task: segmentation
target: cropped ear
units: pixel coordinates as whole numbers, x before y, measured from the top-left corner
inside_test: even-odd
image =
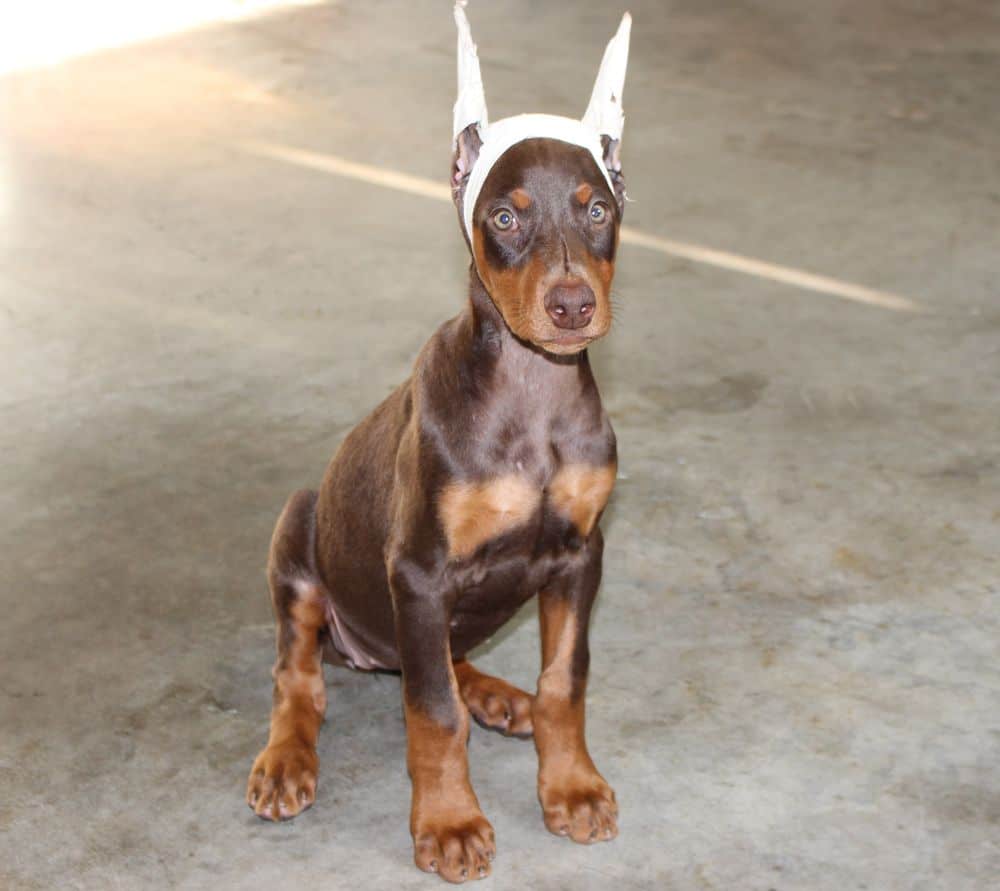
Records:
[[[462,231],[468,240],[463,217],[464,198],[471,171],[480,153],[483,135],[488,127],[488,116],[477,49],[472,39],[470,26],[464,8],[466,0],[456,0],[454,14],[457,30],[457,59],[458,93],[454,108],[453,125],[453,144],[454,148],[450,181],[453,200],[457,208]]]
[[[617,32],[607,45],[594,85],[589,104],[582,119],[583,123],[600,134],[603,160],[614,190],[615,198],[621,215],[624,211],[625,195],[625,184],[620,161],[620,144],[624,121],[622,98],[627,66],[631,27],[631,16],[627,11],[623,16]]]
[[[470,173],[479,155],[482,143],[477,124],[469,125],[458,134],[452,159],[451,176],[450,180],[453,200],[459,213],[460,221],[462,217],[464,196]]]
[[[610,177],[614,192],[615,198],[619,211],[619,217],[623,216],[626,197],[625,181],[620,160],[620,149],[621,143],[620,139],[613,139],[605,134],[601,139],[604,163]]]

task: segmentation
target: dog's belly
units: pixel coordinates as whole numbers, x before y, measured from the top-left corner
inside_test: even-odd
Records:
[[[451,617],[451,636],[452,656],[459,658],[494,634],[529,600],[547,585],[575,559],[582,541],[571,524],[556,516],[539,511],[533,521],[488,543],[477,555],[453,568],[453,579],[459,592]]]
[[[522,559],[503,563],[486,569],[486,574],[482,581],[463,590],[452,612],[451,623],[451,645],[453,657],[459,658],[465,655],[467,651],[489,638],[511,618],[523,604],[537,592],[536,584],[538,573]]]
[[[516,612],[574,560],[582,541],[573,525],[551,513],[544,519],[539,510],[532,521],[487,543],[473,557],[455,562],[442,582],[442,587],[456,589],[457,598],[450,613],[452,658],[462,658],[473,648],[487,640],[514,616]],[[394,627],[379,614],[392,608],[383,566],[380,561],[371,560],[352,567],[345,563],[339,570],[341,584],[331,586],[333,609],[339,612],[341,630],[363,659],[340,646],[337,651],[354,667],[398,670],[400,666]],[[358,599],[350,595],[365,591],[363,611],[358,609]],[[384,603],[382,611],[373,608]]]

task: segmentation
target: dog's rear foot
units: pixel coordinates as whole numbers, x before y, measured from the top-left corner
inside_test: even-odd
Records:
[[[289,742],[266,747],[256,759],[250,773],[247,790],[247,803],[260,818],[277,821],[289,819],[311,806],[315,798],[318,770],[318,756],[314,750],[299,742]]]
[[[481,726],[495,730],[505,735],[523,738],[531,737],[533,732],[531,712],[534,696],[498,678],[481,673],[469,663],[463,660],[453,664],[461,696],[471,715]]]

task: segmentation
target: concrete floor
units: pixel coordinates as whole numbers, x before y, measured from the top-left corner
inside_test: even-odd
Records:
[[[470,745],[474,782],[501,849],[489,886],[515,889],[989,889],[1000,877],[1000,210],[1000,16],[991,0],[718,4],[630,0],[635,19],[625,149],[631,227],[902,294],[915,308],[891,310],[625,245],[619,263],[620,320],[592,356],[620,441],[622,478],[605,522],[609,553],[594,630],[588,730],[595,758],[619,793],[622,833],[617,842],[583,850],[545,833],[535,796],[533,747],[474,729]],[[5,122],[0,154],[0,455],[0,886],[7,888],[436,888],[412,866],[398,681],[331,669],[318,804],[290,825],[259,823],[243,803],[246,771],[266,736],[273,639],[263,568],[272,523],[290,489],[316,483],[340,437],[403,376],[430,330],[460,308],[467,260],[453,211],[444,203],[254,154],[245,143],[262,141],[446,181],[454,71],[452,22],[446,0],[337,3],[209,28],[0,79]],[[472,2],[493,117],[524,110],[578,113],[621,9],[602,3]],[[527,686],[537,672],[537,629],[530,605],[481,655],[481,664]]]

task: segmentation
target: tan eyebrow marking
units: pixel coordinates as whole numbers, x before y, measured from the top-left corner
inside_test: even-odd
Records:
[[[511,193],[511,200],[517,210],[524,210],[531,205],[531,199],[526,191],[520,188],[516,188]]]
[[[584,182],[579,186],[575,192],[575,196],[578,202],[584,205],[588,203],[593,193],[593,190],[590,184]]]

